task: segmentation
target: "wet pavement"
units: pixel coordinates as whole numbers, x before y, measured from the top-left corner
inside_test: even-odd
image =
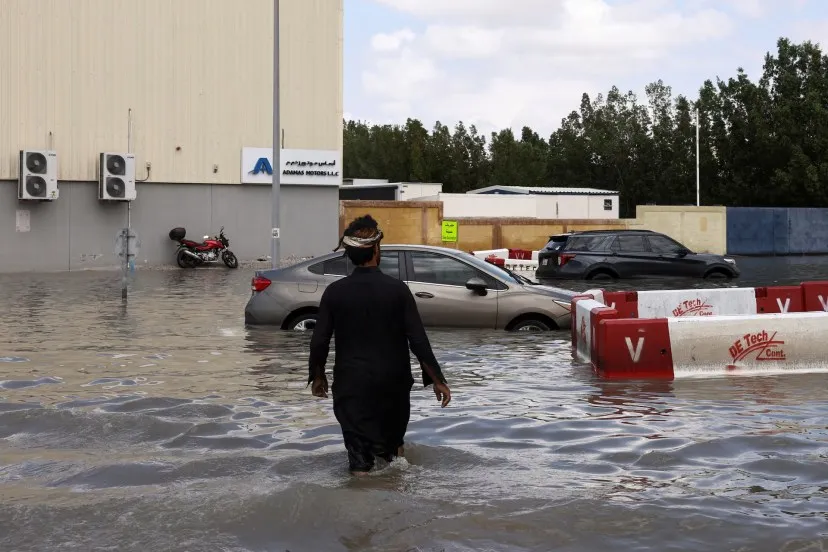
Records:
[[[0,276],[0,551],[361,551],[722,550],[822,550],[828,547],[828,430],[824,393],[828,374],[698,379],[668,383],[605,383],[571,360],[568,333],[515,335],[491,331],[429,331],[455,396],[449,408],[440,409],[433,394],[414,386],[407,459],[367,478],[351,479],[330,401],[314,399],[305,387],[308,335],[243,326],[243,310],[249,291],[250,270],[215,269],[134,273],[128,306],[121,304],[119,275],[109,272]],[[724,285],[773,285],[828,278],[828,260],[821,258],[739,259],[746,276]],[[616,288],[684,287],[688,282],[626,282]],[[579,292],[594,286],[580,282],[563,285]]]

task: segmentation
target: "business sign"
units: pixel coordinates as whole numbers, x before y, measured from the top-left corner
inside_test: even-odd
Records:
[[[443,220],[442,223],[442,241],[445,242],[453,243],[457,242],[458,238],[458,225],[457,221],[451,221]]]
[[[332,150],[281,149],[280,154],[280,183],[290,185],[319,185],[340,186],[342,182],[341,151]],[[242,148],[241,171],[241,182],[245,184],[272,184],[273,168],[272,148],[247,148]]]

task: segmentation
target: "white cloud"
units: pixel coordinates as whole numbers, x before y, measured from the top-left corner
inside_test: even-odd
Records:
[[[416,33],[408,29],[374,36],[371,44],[376,54],[369,67],[363,71],[362,83],[372,107],[381,110],[375,118],[420,118],[429,126],[435,119],[451,125],[460,120],[488,129],[528,125],[546,135],[572,110],[578,108],[583,91],[593,95],[606,90],[619,79],[642,77],[636,87],[656,78],[646,72],[676,62],[692,48],[707,46],[728,36],[734,28],[727,15],[709,4],[685,2],[683,7],[675,0],[622,0],[611,4],[605,0],[374,0],[423,20],[424,28]],[[762,0],[729,0],[743,4],[742,9]]]
[[[391,33],[380,33],[373,36],[371,41],[371,45],[374,50],[380,52],[391,52],[399,50],[404,44],[414,40],[417,36],[409,29],[402,29]]]
[[[766,0],[729,0],[729,2],[732,6],[734,11],[739,14],[754,18],[759,18],[765,15],[769,7]]]
[[[492,22],[537,21],[538,16],[543,17],[556,14],[555,13],[564,0],[375,0],[379,3],[427,20],[442,19],[457,19],[467,22],[475,22],[488,21]]]

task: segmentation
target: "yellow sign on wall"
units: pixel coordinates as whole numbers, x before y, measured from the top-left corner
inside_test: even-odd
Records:
[[[458,223],[455,221],[450,221],[442,220],[442,242],[457,242],[458,238]]]

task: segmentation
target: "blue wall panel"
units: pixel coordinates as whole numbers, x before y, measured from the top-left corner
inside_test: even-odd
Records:
[[[770,255],[775,253],[777,240],[776,223],[777,216],[774,209],[768,208],[727,208],[727,252],[731,254],[758,255]],[[787,236],[783,239],[787,242]]]
[[[828,252],[828,210],[815,208],[798,208],[789,210],[790,224],[789,241],[791,254],[812,254]]]
[[[790,214],[789,209],[782,208],[772,209],[774,217],[774,232],[773,253],[779,255],[785,255],[790,253]]]
[[[729,254],[744,255],[828,254],[828,209],[818,208],[758,208],[736,207],[727,209],[727,250]]]

